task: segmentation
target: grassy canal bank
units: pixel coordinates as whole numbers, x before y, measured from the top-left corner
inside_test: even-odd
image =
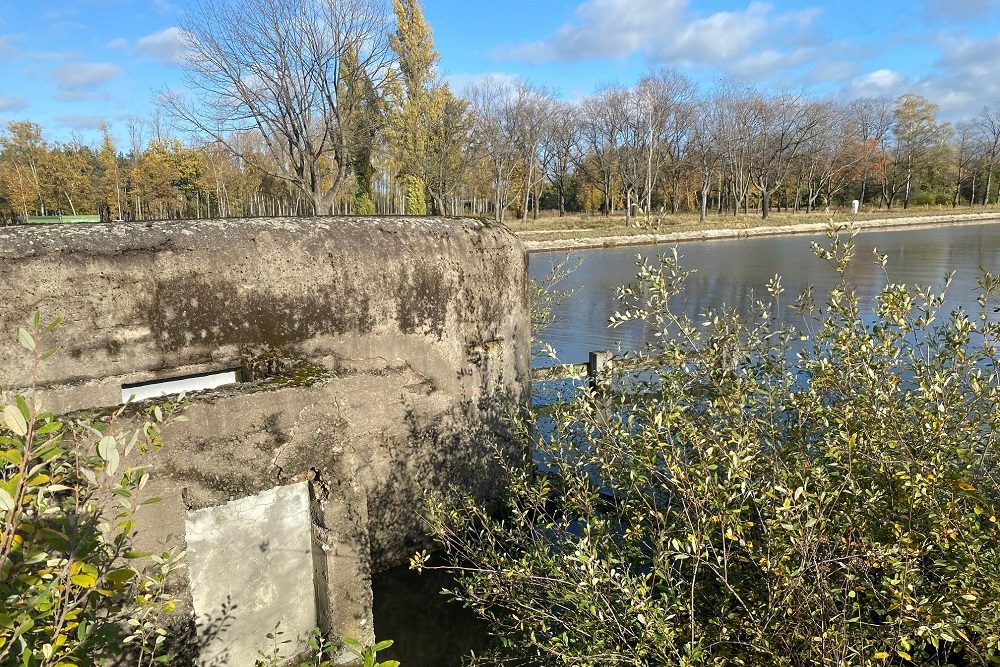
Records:
[[[854,224],[861,229],[892,229],[913,226],[980,223],[1000,219],[1000,206],[982,207],[952,207],[885,211],[877,210],[852,215],[844,212],[774,213],[764,222],[758,215],[714,216],[702,223],[698,221],[696,214],[681,214],[649,219],[635,219],[631,227],[626,227],[624,217],[584,216],[543,217],[523,223],[518,220],[507,223],[522,239],[530,252],[564,251],[591,248],[671,243],[685,241],[723,239],[820,232],[827,230],[831,220],[838,224]]]

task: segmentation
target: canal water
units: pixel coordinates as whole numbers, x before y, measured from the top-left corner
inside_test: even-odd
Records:
[[[813,284],[818,302],[838,280],[834,270],[810,251],[811,242],[828,243],[823,234],[678,243],[682,266],[695,270],[679,305],[692,316],[724,304],[746,314],[756,295],[766,295],[764,285],[776,274],[781,275],[785,301],[790,304],[801,291]],[[865,306],[870,305],[887,280],[882,268],[876,264],[873,249],[888,256],[888,281],[925,286],[942,286],[946,273],[956,272],[948,294],[947,308],[976,309],[976,280],[983,269],[1000,273],[1000,222],[987,224],[862,233],[856,237],[856,259],[847,275]],[[417,576],[402,567],[374,578],[376,632],[379,638],[392,638],[398,642],[384,657],[400,660],[405,667],[457,667],[466,653],[481,650],[487,643],[485,628],[468,612],[437,593],[451,583],[439,574]],[[561,363],[583,363],[592,350],[639,350],[650,340],[652,332],[637,324],[609,330],[608,317],[620,308],[615,297],[616,288],[635,279],[637,255],[653,261],[670,246],[646,246],[638,248],[605,248],[570,253],[567,264],[577,267],[558,287],[572,292],[558,306],[553,323],[541,337],[555,348]],[[529,269],[532,279],[543,280],[555,264],[567,258],[567,253],[532,254]]]
[[[695,270],[678,305],[693,318],[709,307],[730,306],[745,315],[753,303],[754,295],[766,297],[765,285],[776,273],[782,277],[783,301],[790,304],[807,286],[813,285],[819,303],[838,280],[835,271],[810,251],[811,242],[828,243],[824,235],[794,235],[746,239],[688,242],[677,245],[683,267]],[[856,238],[856,256],[848,275],[864,306],[869,306],[886,282],[885,272],[875,263],[874,248],[888,256],[888,279],[895,283],[941,286],[948,271],[956,272],[948,294],[948,308],[977,309],[975,288],[982,267],[992,272],[1000,272],[1000,221],[986,224],[861,233]],[[645,246],[637,248],[605,248],[569,253],[567,265],[577,267],[558,287],[572,292],[555,312],[555,321],[540,337],[556,349],[560,363],[584,363],[592,350],[639,350],[653,333],[636,323],[610,330],[607,326],[609,316],[620,308],[615,296],[616,288],[635,280],[637,255],[655,261],[657,256],[669,250],[671,246]],[[544,253],[531,256],[530,272],[533,279],[543,280],[554,264],[567,259],[567,253]],[[784,315],[793,324],[798,316],[785,310]]]

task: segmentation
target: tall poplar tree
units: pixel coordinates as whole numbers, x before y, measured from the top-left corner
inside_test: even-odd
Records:
[[[345,52],[340,73],[341,96],[345,101],[344,123],[353,129],[348,147],[351,158],[350,168],[355,182],[354,213],[358,215],[373,215],[375,211],[372,193],[372,181],[375,171],[372,160],[376,138],[384,125],[385,115],[385,106],[370,76],[359,63],[356,50],[349,47]]]
[[[102,178],[100,182],[100,198],[99,213],[106,219],[111,219],[113,214],[115,220],[124,220],[124,213],[122,200],[123,182],[118,160],[118,153],[110,133],[110,126],[106,123],[102,123],[100,127],[102,135],[102,144],[97,156]]]
[[[426,20],[419,0],[392,0],[398,30],[390,38],[390,45],[398,58],[399,76],[393,91],[397,104],[390,139],[398,166],[400,179],[406,187],[406,214],[423,215],[427,214],[425,166],[431,128],[439,124],[444,108],[441,91],[448,89],[436,81],[436,65],[440,57],[434,48],[432,30]]]

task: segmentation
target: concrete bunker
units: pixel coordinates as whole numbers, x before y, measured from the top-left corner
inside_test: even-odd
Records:
[[[417,514],[426,494],[456,487],[487,498],[497,493],[492,440],[511,457],[526,455],[504,438],[502,413],[508,403],[526,399],[530,380],[527,257],[519,241],[505,228],[476,220],[432,218],[309,218],[76,225],[56,228],[0,227],[0,284],[9,298],[0,315],[0,368],[18,368],[23,360],[12,331],[35,310],[66,318],[59,335],[64,352],[41,370],[44,404],[58,412],[119,405],[125,391],[151,383],[233,372],[232,379],[191,395],[188,421],[165,430],[166,447],[152,455],[149,493],[164,499],[141,515],[140,535],[154,544],[168,534],[187,535],[188,565],[179,582],[186,607],[178,613],[191,636],[184,659],[193,664],[241,665],[263,645],[270,627],[259,627],[259,646],[245,636],[248,617],[287,618],[293,634],[313,621],[325,630],[365,639],[373,637],[370,574],[405,561],[426,540]],[[232,573],[230,586],[212,573],[241,555],[260,566]],[[227,622],[232,634],[211,634]]]

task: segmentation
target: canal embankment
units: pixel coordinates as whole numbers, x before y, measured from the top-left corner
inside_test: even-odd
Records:
[[[878,219],[858,220],[845,216],[834,216],[819,222],[801,222],[738,228],[720,228],[688,229],[663,233],[647,233],[574,236],[565,238],[543,238],[548,233],[541,231],[529,231],[517,232],[528,251],[533,253],[560,252],[600,248],[638,246],[698,241],[757,238],[761,237],[823,233],[832,225],[850,225],[861,231],[890,231],[915,228],[980,224],[995,222],[1000,218],[1000,213],[992,209],[991,212],[932,215],[919,215]]]

